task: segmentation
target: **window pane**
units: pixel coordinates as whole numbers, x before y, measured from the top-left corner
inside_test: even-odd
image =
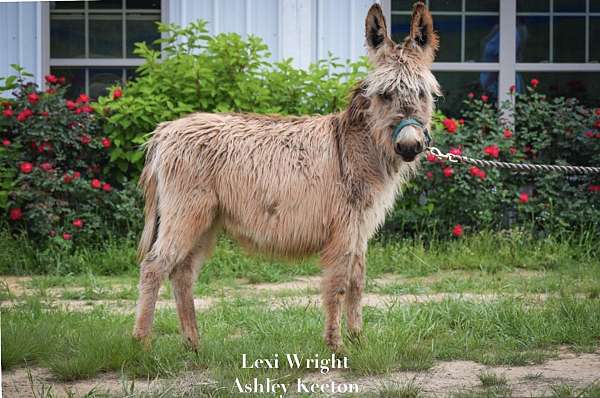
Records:
[[[410,15],[392,15],[392,23],[391,27],[392,39],[398,43],[399,43],[407,36],[409,32],[410,22]]]
[[[82,1],[71,1],[67,2],[63,1],[52,1],[54,2],[50,2],[50,10],[59,9],[83,9],[84,7],[84,2]]]
[[[499,17],[495,16],[467,16],[465,20],[465,62],[498,62],[499,40]]]
[[[123,7],[123,1],[121,0],[100,0],[96,1],[89,1],[87,6],[91,9],[122,9]]]
[[[159,0],[127,0],[126,3],[126,7],[129,9],[155,9],[159,10],[160,8],[161,1]]]
[[[585,17],[554,17],[554,62],[585,62]]]
[[[466,11],[499,11],[499,0],[466,0]]]
[[[136,68],[126,68],[126,80],[132,80],[136,78],[137,76]]]
[[[517,12],[549,12],[549,0],[517,0]]]
[[[600,72],[526,72],[521,73],[517,73],[517,88],[520,89],[529,82],[533,77],[540,81],[537,91],[553,96],[577,97],[583,104],[595,107],[600,105],[600,96],[596,93],[600,92]]]
[[[118,14],[95,15],[90,15],[89,26],[90,42],[89,44],[90,58],[123,58],[122,43],[122,16]]]
[[[149,46],[156,49],[161,47],[151,44],[160,37],[155,21],[159,21],[159,16],[135,15],[127,15],[126,35],[127,45],[127,57],[136,57],[133,53],[136,42],[145,42]]]
[[[122,82],[122,77],[123,69],[119,68],[103,68],[101,69],[90,69],[90,79],[89,96],[94,99],[106,94],[107,88],[111,86],[117,82]]]
[[[517,16],[516,52],[517,62],[549,62],[549,49],[550,45],[549,36],[549,17],[539,16]]]
[[[586,12],[586,0],[554,0],[554,12]],[[595,0],[591,0],[592,4]]]
[[[429,7],[431,11],[462,11],[462,0],[429,0]]]
[[[436,61],[441,62],[460,62],[461,54],[461,16],[453,16],[439,15],[434,17],[434,26],[440,37],[440,47],[436,57]]]
[[[590,12],[600,12],[600,1],[596,0],[590,0]]]
[[[85,43],[84,32],[85,26],[83,14],[70,14],[68,15],[52,15],[50,21],[50,56],[53,58],[81,58],[85,57]]]
[[[79,96],[80,94],[85,92],[85,68],[54,67],[52,66],[50,72],[58,77],[65,77],[66,82],[71,86],[67,90],[66,94],[67,98],[73,99]]]
[[[438,100],[438,106],[444,113],[454,117],[460,117],[460,112],[463,100],[466,99],[468,93],[473,92],[478,96],[482,94],[487,94],[490,98],[490,102],[494,101],[497,97],[498,79],[498,72],[434,72],[435,75],[441,85],[444,96]]]
[[[600,62],[600,17],[590,17],[590,48],[589,55],[590,57],[589,62]]]

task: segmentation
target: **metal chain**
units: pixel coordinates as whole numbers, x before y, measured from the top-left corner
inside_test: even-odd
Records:
[[[553,165],[503,162],[488,160],[477,159],[461,155],[457,155],[448,153],[444,154],[437,147],[428,147],[426,150],[440,160],[446,160],[453,163],[466,163],[482,167],[492,167],[496,168],[529,172],[534,171],[555,171],[573,174],[600,174],[600,167]]]

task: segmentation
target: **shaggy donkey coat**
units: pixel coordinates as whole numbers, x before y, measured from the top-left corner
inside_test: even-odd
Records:
[[[414,6],[409,36],[399,45],[388,37],[386,24],[380,7],[373,4],[366,18],[366,42],[373,69],[352,93],[348,108],[340,113],[323,116],[297,117],[266,116],[251,114],[217,114],[197,113],[158,126],[147,146],[146,162],[140,181],[145,193],[145,225],[139,248],[141,264],[138,302],[134,336],[148,344],[158,289],[167,276],[171,279],[183,334],[192,347],[196,347],[198,339],[192,289],[201,265],[209,256],[221,228],[252,250],[290,257],[319,253],[323,269],[322,290],[325,313],[325,341],[334,351],[341,348],[341,307],[345,304],[347,325],[351,335],[359,334],[362,326],[361,296],[363,292],[367,243],[393,204],[399,188],[417,170],[415,159],[427,144],[424,129],[428,127],[433,109],[434,95],[439,95],[439,87],[430,70],[437,44],[430,14],[421,2]],[[393,127],[406,118],[416,119],[426,127],[412,125],[404,127],[393,143],[392,134]]]

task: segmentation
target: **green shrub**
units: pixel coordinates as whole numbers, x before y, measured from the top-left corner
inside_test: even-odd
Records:
[[[104,135],[94,109],[85,95],[81,95],[76,101],[65,100],[64,80],[51,75],[46,76],[47,90],[41,92],[36,85],[25,81],[26,74],[18,68],[19,76],[3,79],[4,85],[0,90],[13,89],[13,97],[3,102],[3,114],[0,120],[0,133],[3,145],[0,149],[0,169],[8,172],[1,179],[9,182],[2,186],[6,197],[5,208],[11,231],[25,230],[31,239],[38,243],[49,241],[56,245],[69,247],[75,244],[99,243],[111,235],[135,235],[140,227],[141,211],[136,188],[130,183],[118,181],[102,172],[108,163],[108,151],[112,143]]]
[[[115,145],[110,156],[117,173],[137,177],[143,165],[142,153],[139,148],[158,123],[171,120],[195,111],[214,112],[251,112],[260,113],[299,114],[332,113],[345,107],[348,91],[365,73],[367,64],[365,60],[343,64],[333,57],[316,63],[306,70],[295,68],[290,59],[272,64],[268,62],[269,54],[267,47],[259,37],[249,36],[246,40],[234,33],[224,33],[213,37],[207,34],[206,22],[199,21],[183,27],[173,24],[159,24],[159,29],[164,38],[157,41],[163,45],[162,55],[143,43],[138,43],[135,53],[146,61],[137,69],[137,77],[123,88],[116,86],[110,94],[99,99],[99,109],[103,110],[107,120],[106,130]]]

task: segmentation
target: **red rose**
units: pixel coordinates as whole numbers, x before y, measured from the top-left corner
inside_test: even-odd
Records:
[[[462,150],[459,148],[455,148],[451,147],[449,151],[450,154],[457,155],[459,156],[462,155]]]
[[[45,171],[48,172],[52,171],[52,165],[50,163],[46,162],[45,162],[41,164],[40,163],[40,168]]]
[[[437,161],[437,157],[434,155],[430,153],[428,153],[426,157],[427,161],[431,163],[436,163]]]
[[[456,237],[458,237],[462,236],[463,232],[463,228],[461,224],[457,224],[453,227],[452,231],[452,235]]]
[[[481,95],[480,99],[481,97],[481,99],[484,103],[488,101],[489,97],[486,95]]]
[[[450,167],[447,167],[443,168],[443,174],[446,178],[450,178],[454,173],[453,169]]]
[[[74,178],[74,177],[68,174],[64,174],[63,178],[63,182],[66,184],[68,184],[72,182]]]
[[[498,158],[499,156],[499,147],[495,144],[491,145],[484,148],[484,153],[485,153],[495,158]]]
[[[513,135],[513,134],[509,129],[505,129],[503,132],[503,136],[508,139],[512,137]]]
[[[115,100],[119,99],[122,95],[122,90],[120,88],[116,88],[113,92],[113,100]]]
[[[594,125],[596,129],[600,129],[600,120],[596,120],[595,124]]]
[[[74,110],[76,107],[76,103],[70,100],[66,100],[66,105],[69,110]]]
[[[593,131],[589,130],[585,132],[584,135],[589,138],[593,138],[594,136],[594,135]]]
[[[430,171],[426,173],[426,178],[430,180],[433,179],[433,173]]]
[[[112,189],[111,185],[108,183],[104,183],[102,186],[102,190],[106,192],[110,192]]]
[[[57,80],[58,84],[63,85],[64,85],[66,81],[65,78],[66,77],[59,77]]]
[[[7,139],[3,139],[2,141],[2,145],[6,147],[10,146],[11,145],[11,141]]]
[[[89,101],[89,97],[85,94],[80,94],[76,102],[81,103],[87,103]]]
[[[600,116],[600,108],[596,108],[595,110],[595,114],[596,116]]]
[[[103,147],[107,149],[110,148],[111,144],[111,142],[109,138],[105,137],[101,140]]]
[[[79,171],[75,171],[73,174],[73,177],[76,179],[80,178],[81,174]]]
[[[90,113],[94,112],[94,110],[91,106],[87,105],[83,105],[83,106],[77,109],[76,113],[84,112],[85,113]]]
[[[472,92],[469,92],[467,95],[467,96],[469,99],[473,99],[475,96],[476,95]]]
[[[443,120],[442,123],[447,131],[450,133],[455,133],[457,129],[457,125],[455,121],[453,119],[447,118]]]
[[[72,225],[76,227],[77,228],[82,228],[84,225],[84,221],[80,219],[75,219],[74,221],[73,219]]]
[[[475,166],[473,166],[469,168],[469,172],[472,176],[480,178],[482,180],[486,178],[486,174],[485,171],[482,170]]]
[[[100,189],[102,184],[101,185],[101,181],[97,179],[92,179],[91,182],[91,187],[94,189]]]
[[[56,90],[53,88],[49,88],[47,89],[46,89],[45,93],[46,91],[46,93],[51,95],[56,93]]]
[[[513,92],[514,94],[516,90],[516,86],[515,85],[511,85],[509,89],[509,90],[512,95]]]
[[[589,192],[593,192],[595,193],[600,192],[600,185],[592,185],[594,184],[590,185],[589,186],[588,188]]]
[[[522,191],[519,195],[519,201],[522,203],[527,203],[529,200],[529,195],[527,193],[523,192]]]
[[[11,108],[7,108],[3,110],[3,116],[8,118],[12,117],[14,113],[12,109]]]
[[[509,152],[510,150],[511,155],[515,155],[517,153],[517,149],[514,147],[510,147]]]
[[[72,235],[68,233],[63,233],[63,235],[62,236],[64,240],[70,240],[72,239]]]
[[[39,100],[39,95],[36,93],[31,93],[27,95],[28,100],[30,104],[35,105]]]
[[[46,111],[43,111],[38,114],[43,117],[48,117],[49,115],[50,114]]]
[[[19,208],[14,208],[10,210],[10,214],[9,216],[12,221],[17,221],[22,219],[23,214],[21,209]]]
[[[465,122],[463,118],[460,118],[458,121],[460,125],[464,125]]]
[[[52,74],[50,74],[45,76],[45,81],[49,84],[57,84],[58,82],[58,80],[56,76]]]
[[[89,135],[85,134],[80,137],[80,142],[84,145],[86,145],[90,143],[91,141],[91,137]]]
[[[31,173],[33,169],[33,167],[32,163],[28,162],[24,162],[20,164],[20,169],[22,173],[27,174]]]
[[[17,119],[19,122],[23,122],[24,121],[28,118],[33,115],[33,112],[28,108],[26,108],[17,115]]]
[[[539,82],[539,80],[535,78],[534,78],[532,79],[531,79],[530,83],[533,88],[536,88],[538,86]]]

